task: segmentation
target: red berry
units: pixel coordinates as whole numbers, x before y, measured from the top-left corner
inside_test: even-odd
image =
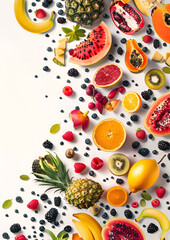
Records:
[[[34,199],[28,203],[27,206],[29,209],[36,210],[37,209],[39,205],[39,201],[36,199]]]
[[[124,86],[120,86],[118,89],[118,90],[122,95],[125,91],[125,90]]]
[[[153,201],[152,199],[152,203],[151,201],[152,206],[156,208],[157,207],[161,204],[160,203],[159,199],[154,199]]]
[[[70,49],[69,52],[70,55],[72,56],[74,52],[74,49]]]
[[[150,43],[153,39],[150,35],[146,35],[144,36],[143,36],[142,40],[146,43]]]
[[[89,83],[88,88],[91,92],[93,92],[95,88],[94,85],[90,84]]]
[[[73,89],[69,86],[65,86],[63,89],[63,94],[66,96],[71,96],[73,92]]]
[[[95,104],[96,107],[100,113],[101,115],[103,111],[103,106],[101,102],[97,101]]]
[[[136,133],[136,137],[142,140],[144,140],[146,136],[146,132],[140,128],[138,128]]]
[[[98,92],[99,93],[95,94],[95,98],[97,102],[98,101],[101,102],[103,98],[103,95],[102,94]]]
[[[74,166],[76,174],[77,173],[81,173],[86,167],[86,165],[82,163],[75,163]]]
[[[72,132],[70,131],[68,131],[61,137],[65,140],[71,142],[74,140],[74,136]]]
[[[93,95],[93,91],[91,91],[88,87],[86,90],[86,93],[88,96],[92,96]]]
[[[91,101],[88,105],[89,110],[90,109],[94,109],[95,108],[95,104],[92,102]]]
[[[118,88],[114,89],[108,94],[108,98],[111,99],[113,99],[114,98],[116,94],[118,89],[116,89]]]
[[[46,13],[43,9],[39,9],[35,11],[36,17],[40,19],[44,18],[48,15]]]
[[[102,104],[105,105],[108,101],[108,100],[105,96],[102,100]]]
[[[166,189],[162,187],[159,187],[156,189],[156,193],[159,198],[163,198],[166,192]]]
[[[92,159],[91,163],[91,167],[95,170],[97,170],[101,168],[101,166],[102,168],[104,164],[103,160],[97,157],[96,157]]]
[[[26,240],[26,237],[22,234],[17,234],[19,235],[15,236],[15,240]]]
[[[138,202],[133,202],[132,205],[133,208],[137,208],[139,206]]]

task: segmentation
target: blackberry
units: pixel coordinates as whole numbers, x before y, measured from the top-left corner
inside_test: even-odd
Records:
[[[107,56],[108,60],[114,60],[114,58],[112,54],[110,54]]]
[[[58,17],[57,20],[58,23],[62,24],[66,23],[66,19],[62,17]]]
[[[137,122],[139,118],[139,116],[137,115],[132,115],[130,118],[133,122]]]
[[[123,54],[123,49],[120,47],[118,47],[117,52],[120,56],[121,55]]]
[[[128,219],[132,219],[133,217],[132,211],[128,209],[129,210],[125,210],[124,213],[125,217]]]
[[[77,77],[79,74],[78,70],[74,68],[72,68],[68,71],[68,75],[72,77]]]
[[[144,53],[145,51],[145,54],[148,50],[148,48],[147,47],[143,47],[142,49]]]
[[[132,148],[136,149],[137,148],[140,146],[140,142],[136,141],[135,140],[132,144]]]
[[[10,230],[12,233],[19,233],[17,232],[21,231],[21,227],[20,224],[16,223],[16,224],[11,225]]]
[[[143,156],[144,156],[144,157],[149,155],[150,152],[149,149],[145,148],[140,148],[142,149],[139,149],[138,153]]]
[[[148,91],[143,91],[141,94],[142,98],[147,101],[148,100],[150,99],[150,95]]]
[[[43,147],[51,150],[52,148],[53,150],[53,143],[52,143],[48,140],[47,140],[43,143]]]
[[[2,235],[3,238],[6,239],[10,239],[10,235],[9,237],[8,233],[4,232]]]
[[[69,225],[68,225],[64,227],[64,230],[67,232],[71,232],[72,231],[72,227]]]
[[[90,139],[88,138],[86,138],[85,141],[86,144],[89,145],[92,143]]]
[[[56,219],[58,215],[58,210],[56,208],[52,208],[45,214],[45,218],[48,222],[53,223]]]
[[[120,185],[124,183],[124,180],[120,178],[117,178],[116,181],[117,184],[121,184]]]
[[[55,197],[54,200],[54,205],[58,207],[60,206],[61,202],[61,197]]]
[[[119,41],[123,44],[125,44],[127,40],[124,38],[123,38]]]
[[[48,195],[44,193],[44,194],[41,195],[40,198],[43,202],[44,201],[48,199]]]
[[[154,48],[157,48],[155,49],[159,48],[160,44],[160,41],[158,39],[154,39],[153,44]]]
[[[157,232],[158,230],[158,226],[153,223],[150,223],[147,229],[147,232],[152,234],[153,233]]]
[[[16,202],[21,203],[23,203],[23,199],[19,196],[16,197]]]
[[[130,83],[128,82],[130,81],[124,80],[123,82],[123,86],[128,87]]]
[[[153,91],[150,89],[148,89],[149,94],[152,95],[153,95]]]
[[[116,216],[117,213],[115,209],[114,208],[112,209],[111,210],[110,212],[111,216]]]
[[[170,143],[167,141],[162,140],[158,142],[158,148],[163,151],[169,150],[170,148]]]
[[[42,2],[42,6],[45,8],[48,8],[53,2],[53,0],[45,0]]]

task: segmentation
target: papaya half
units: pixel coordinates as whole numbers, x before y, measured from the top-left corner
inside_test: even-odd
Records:
[[[131,39],[126,41],[126,48],[125,63],[127,67],[131,72],[135,72],[136,73],[141,71],[144,70],[147,65],[148,61],[148,57],[147,56],[138,45],[136,41],[137,40]]]
[[[161,39],[168,43],[170,43],[170,4],[160,4],[153,12],[152,16],[152,20],[153,26],[156,32]]]

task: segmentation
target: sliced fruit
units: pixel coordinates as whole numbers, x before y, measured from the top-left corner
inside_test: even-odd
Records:
[[[152,20],[153,26],[156,32],[161,39],[168,43],[170,43],[170,19],[169,21],[170,15],[170,4],[159,4],[158,6],[153,12],[152,16]]]
[[[72,235],[72,240],[84,240],[80,237],[79,237],[78,233],[76,233]]]
[[[122,206],[126,203],[127,199],[127,195],[128,197],[126,190],[124,188],[117,186],[110,188],[108,192],[107,193],[107,200],[109,203],[110,204],[113,206],[117,207]]]
[[[144,125],[147,131],[156,136],[165,136],[170,134],[170,111],[170,93],[166,93],[168,94],[165,94],[159,98],[153,104],[146,115],[144,122]]]
[[[100,149],[107,152],[110,152],[118,150],[124,143],[126,139],[126,131],[124,126],[120,121],[116,119],[110,118],[111,119],[106,119],[98,123],[95,127],[92,134],[93,140],[96,146]]]
[[[138,72],[142,71],[146,67],[148,62],[148,58],[147,56],[138,45],[136,41],[137,40],[131,39],[126,41],[126,48],[125,63],[128,69],[132,72]]]
[[[101,207],[97,205],[93,205],[93,206],[89,208],[90,212],[95,216],[96,216],[100,213],[101,209]]]
[[[64,60],[65,62],[64,55],[66,46],[67,38],[64,38],[60,40],[59,41],[58,47],[54,49],[55,58],[54,56],[53,61],[53,62],[61,66],[64,66],[65,65]]]
[[[58,55],[59,56],[64,54],[64,50],[62,49],[55,49],[55,55]]]
[[[170,56],[170,52],[166,52],[165,55],[165,62]]]
[[[86,40],[81,43],[77,45],[73,52],[71,58],[70,56],[69,62],[80,65],[84,66],[93,64],[97,62],[103,58],[106,55],[110,48],[112,43],[112,37],[109,29],[105,23],[103,22],[101,22],[101,24],[93,29],[89,34]]]
[[[146,73],[145,78],[145,82],[148,87],[154,90],[157,90],[163,87],[165,83],[166,78],[165,77],[164,73],[161,70],[157,69],[152,69]]]
[[[122,106],[125,111],[130,112],[136,112],[141,106],[142,102],[141,98],[138,93],[131,91],[129,92],[128,92],[123,96],[122,101]]]
[[[90,240],[95,240],[90,230],[80,221],[72,220],[73,223],[76,229],[79,233],[83,239]]]
[[[130,166],[130,162],[128,158],[123,154],[118,153],[111,155],[108,160],[108,167],[111,173],[113,173],[115,175],[120,176],[126,174],[128,171]]]
[[[140,0],[134,0],[134,2],[136,6],[144,15],[149,16],[150,15],[145,4],[144,5],[144,1]]]
[[[105,110],[106,109],[109,111],[113,111],[118,105],[120,101],[121,100],[110,100],[105,104],[104,108],[105,106]]]
[[[121,1],[115,1],[111,4],[110,9],[110,13],[113,21],[117,28],[123,32],[124,33],[130,35],[134,33],[143,27],[145,22],[143,16],[134,8],[130,5],[129,4],[125,4]]]
[[[153,61],[160,62],[163,60],[163,55],[156,50],[153,55],[152,58]]]
[[[69,116],[73,123],[74,128],[81,126],[82,126],[82,130],[84,131],[88,128],[89,124],[89,119],[88,115],[89,111],[88,111],[84,113],[79,110],[73,110],[69,115]]]
[[[108,64],[103,66],[97,70],[93,78],[93,84],[97,87],[109,87],[114,85],[118,82],[119,82],[121,78],[123,73],[121,67],[119,65],[115,64]]]
[[[170,55],[167,60],[165,62],[169,67],[170,65]]]
[[[145,236],[143,232],[139,227],[138,225],[131,221],[127,219],[119,218],[115,218],[108,221],[107,221],[102,230],[102,234],[103,240],[118,239],[123,240],[127,239],[142,240],[146,240]],[[111,236],[112,238],[109,237]],[[128,228],[128,232],[127,230]],[[129,237],[130,235],[130,239]]]

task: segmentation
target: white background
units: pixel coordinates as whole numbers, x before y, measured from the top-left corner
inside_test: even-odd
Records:
[[[108,117],[114,117],[122,121],[125,125],[127,132],[127,140],[123,147],[118,151],[127,155],[132,163],[141,159],[141,156],[131,149],[131,144],[135,139],[135,130],[139,127],[143,127],[143,121],[146,111],[142,107],[137,113],[140,117],[140,122],[127,127],[126,123],[129,119],[130,115],[122,110],[121,105],[112,113],[105,111],[103,115],[97,120],[90,119],[91,124],[88,130],[80,137],[78,133],[83,131],[73,129],[72,124],[68,117],[69,112],[79,105],[82,111],[86,111],[90,98],[85,96],[85,91],[79,86],[84,82],[84,78],[88,77],[92,80],[94,73],[99,66],[109,63],[106,57],[97,64],[89,67],[90,73],[85,73],[84,67],[76,66],[66,62],[66,67],[60,67],[52,63],[53,53],[47,52],[46,48],[50,46],[53,48],[57,46],[58,34],[62,33],[60,24],[55,24],[53,30],[49,32],[51,38],[47,38],[42,34],[32,34],[22,29],[18,24],[14,16],[13,3],[11,0],[1,2],[0,27],[1,32],[0,43],[0,104],[1,108],[0,115],[0,185],[1,192],[0,197],[0,205],[7,199],[13,199],[13,206],[8,210],[4,210],[0,207],[0,235],[5,231],[9,232],[9,228],[11,224],[18,222],[27,227],[24,233],[26,236],[32,233],[31,227],[33,224],[22,216],[26,212],[29,216],[29,218],[35,214],[27,210],[25,204],[34,197],[29,193],[33,190],[40,194],[43,193],[43,188],[34,184],[31,174],[31,165],[33,160],[39,156],[46,154],[46,150],[42,147],[42,143],[47,139],[53,142],[55,147],[54,149],[70,169],[70,175],[76,178],[81,177],[88,177],[88,169],[83,175],[74,174],[73,164],[77,160],[70,160],[66,159],[64,154],[66,149],[75,146],[79,149],[76,156],[79,162],[84,162],[90,169],[90,162],[93,157],[98,156],[104,160],[105,165],[96,175],[95,180],[100,182],[105,190],[116,184],[114,180],[110,180],[105,183],[101,179],[111,176],[107,168],[107,160],[112,153],[99,152],[94,145],[90,146],[91,150],[88,158],[83,156],[86,146],[84,142],[86,137],[91,138],[92,130],[97,122]],[[165,64],[159,64],[151,62],[151,57],[154,51],[152,44],[146,45],[150,50],[148,54],[149,62],[145,71],[139,74],[133,74],[128,71],[124,64],[124,54],[121,58],[116,52],[116,48],[112,47],[110,51],[113,55],[121,61],[120,64],[124,72],[122,80],[128,79],[130,83],[133,78],[140,86],[136,87],[133,82],[128,90],[133,90],[140,93],[142,89],[148,90],[144,82],[144,76],[147,71],[154,67],[162,68]],[[167,194],[161,201],[161,206],[158,208],[166,214],[170,216],[170,211],[168,211],[166,201],[170,199],[168,195],[168,188],[169,186],[161,176],[164,171],[168,173],[169,163],[167,157],[164,162],[166,163],[166,169],[161,169],[160,177],[158,181],[148,192],[152,193],[153,199],[156,198],[155,192],[156,186],[163,185],[167,190]],[[125,45],[119,43],[122,37],[129,39],[131,37],[123,34],[116,34],[116,28],[110,19],[104,19],[110,29],[113,36],[113,42],[115,42],[125,50]],[[73,143],[66,143],[62,147],[60,144],[62,134],[71,129],[77,137]],[[62,95],[62,88],[67,85],[66,80],[71,79],[71,86],[75,91],[72,97],[68,98]],[[149,148],[151,152],[157,148],[158,139],[151,140],[148,139],[140,146]],[[71,224],[72,213],[80,211],[68,205],[67,216],[63,218],[65,224]],[[141,38],[145,33],[147,24],[151,22],[151,18],[147,16],[145,27],[133,36],[136,40],[142,42]],[[77,78],[68,78],[67,72],[70,67],[76,67],[79,71],[81,75]],[[61,123],[61,130],[55,135],[50,134],[49,129],[54,123]],[[141,201],[140,192],[132,195],[127,202],[130,204],[134,201]],[[146,234],[146,239],[159,239],[161,233],[161,229],[157,234],[151,235],[147,235],[146,230],[142,228]],[[41,206],[37,219],[36,225],[38,230],[38,220],[42,219],[46,211]],[[18,178],[22,174],[27,174],[31,176],[31,181],[23,182]],[[21,195],[24,200],[24,204],[20,205],[14,201],[17,195]],[[167,91],[164,87],[160,90],[153,93],[157,98]],[[154,158],[158,161],[162,156],[164,152],[158,151],[161,153],[157,156],[151,154],[149,158]],[[118,217],[123,217],[124,207],[116,209],[118,213]],[[50,66],[51,72],[47,73],[41,69],[46,65]],[[47,10],[49,14],[51,9],[58,10],[55,4]],[[107,95],[111,89],[100,90],[102,93]],[[140,225],[150,223],[152,220],[145,219]],[[78,100],[81,95],[87,100],[83,103]],[[126,119],[122,119],[119,114],[125,112]],[[163,54],[169,48],[158,49]],[[53,200],[54,195],[51,191],[48,196]],[[19,216],[13,212],[17,208],[20,212]],[[76,43],[74,41],[68,48],[74,47]],[[166,86],[170,83],[166,74]],[[103,220],[101,216],[97,220],[102,224]],[[20,187],[24,187],[25,192],[20,192]],[[48,58],[48,63],[43,60],[44,56]],[[10,218],[3,217],[7,212]],[[122,185],[129,191],[127,184]],[[55,78],[58,74],[62,77],[59,79]],[[147,202],[147,207],[151,206],[151,202]],[[170,239],[170,233],[167,233],[167,239]],[[55,230],[56,234],[62,228],[62,224],[60,229]],[[62,121],[67,118],[68,124]],[[52,43],[52,39],[56,39],[56,43]],[[47,229],[51,229],[50,225],[46,225]],[[64,100],[58,100],[61,95]],[[65,113],[59,113],[62,108]],[[139,213],[142,208],[136,209]],[[73,26],[69,21],[68,26]],[[122,98],[120,93],[117,98]],[[108,5],[105,12],[108,13]],[[11,234],[11,240],[15,237]],[[126,182],[127,176],[123,177]],[[36,10],[37,7],[30,7]],[[30,6],[32,1],[28,1]],[[132,156],[136,154],[136,159]],[[37,74],[38,78],[33,77]],[[34,17],[32,12],[31,18]],[[147,104],[151,105],[152,101]],[[44,97],[48,94],[48,98]],[[100,21],[95,26],[99,25]],[[89,115],[91,118],[92,112]]]

